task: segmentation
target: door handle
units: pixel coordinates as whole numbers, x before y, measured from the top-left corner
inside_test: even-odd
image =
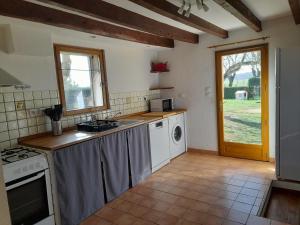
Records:
[[[35,176],[22,181],[11,185],[6,187],[6,191],[9,191],[10,190],[18,187],[29,183],[39,179],[45,175],[45,172],[40,172],[42,173],[39,173]]]
[[[162,128],[163,126],[163,122],[159,122],[155,124],[155,127],[158,128]]]

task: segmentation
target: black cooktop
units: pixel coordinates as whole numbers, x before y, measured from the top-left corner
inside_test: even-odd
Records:
[[[118,127],[120,124],[121,123],[115,120],[97,120],[95,121],[90,121],[84,122],[77,124],[77,128],[79,131],[92,132],[100,132],[112,129]]]

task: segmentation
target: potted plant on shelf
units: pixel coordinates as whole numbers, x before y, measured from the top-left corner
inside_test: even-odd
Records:
[[[156,63],[152,62],[151,65],[151,73],[164,72],[169,72],[168,66],[167,62],[163,63],[164,62],[160,62]]]

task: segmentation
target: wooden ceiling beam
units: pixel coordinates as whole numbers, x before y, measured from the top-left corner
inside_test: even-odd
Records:
[[[129,0],[129,1],[133,2],[150,10],[160,14],[163,16],[167,17],[184,24],[197,29],[216,36],[223,38],[227,38],[228,36],[228,31],[225,30],[203,19],[192,14],[191,13],[189,17],[185,17],[184,15],[180,15],[177,11],[178,11],[178,7],[171,3],[165,0]]]
[[[289,0],[289,4],[294,18],[296,24],[300,24],[300,0]]]
[[[165,37],[185,42],[192,43],[199,43],[199,35],[165,24],[133,12],[109,3],[99,0],[86,0],[82,1],[74,0],[38,0],[47,3],[56,5],[62,8],[68,9],[88,15],[93,17],[111,22],[146,32]]]
[[[22,19],[54,26],[69,29],[93,34],[108,37],[152,45],[170,48],[174,48],[174,40],[167,38],[134,30],[129,29],[111,24],[95,20],[58,10],[35,4],[21,0],[11,0],[7,1],[0,1],[0,15]]]
[[[230,13],[244,23],[257,32],[260,32],[262,29],[261,22],[251,11],[241,0],[214,0],[214,2],[215,2],[221,6]]]

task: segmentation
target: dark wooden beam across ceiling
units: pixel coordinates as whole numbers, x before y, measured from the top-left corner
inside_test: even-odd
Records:
[[[221,6],[226,10],[232,14],[234,16],[247,25],[257,32],[259,32],[262,30],[261,23],[261,22],[251,11],[241,0],[214,0],[214,2],[215,2]]]
[[[184,15],[180,15],[177,11],[178,11],[178,7],[171,3],[165,0],[128,0],[135,3],[148,9],[179,22],[197,29],[216,36],[223,38],[227,38],[229,33],[225,30],[203,19],[192,14],[191,13],[189,17],[185,17]]]
[[[109,3],[99,0],[86,0],[82,1],[74,0],[39,0],[39,1],[57,5],[60,7],[68,9],[82,13],[99,19],[105,20],[135,29],[161,36],[185,42],[192,43],[199,43],[199,35],[165,24],[133,12]]]
[[[114,38],[130,41],[146,44],[164,47],[173,48],[174,46],[174,40],[167,38],[138,31],[129,29],[122,27],[99,21],[76,15],[58,10],[35,4],[21,0],[11,0],[7,1],[0,1],[0,15],[22,19],[54,26],[78,31]]]
[[[300,0],[289,0],[290,7],[296,24],[300,24]]]

